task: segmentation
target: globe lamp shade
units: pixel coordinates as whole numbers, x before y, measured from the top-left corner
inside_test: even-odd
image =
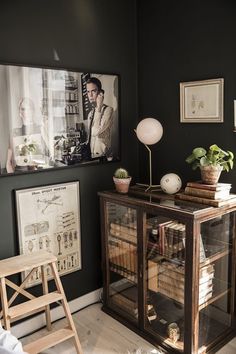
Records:
[[[141,120],[137,126],[136,131],[137,137],[139,141],[146,145],[152,145],[158,142],[161,138],[163,134],[163,129],[161,123],[157,120],[153,118],[146,118],[142,120]]]

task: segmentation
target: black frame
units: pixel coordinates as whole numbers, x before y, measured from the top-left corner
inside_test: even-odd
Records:
[[[0,98],[1,105],[0,120],[0,136],[1,145],[0,150],[1,176],[6,175],[25,172],[43,171],[51,169],[75,166],[86,166],[92,164],[102,164],[108,162],[120,161],[120,77],[116,74],[99,74],[69,69],[9,64],[0,64],[0,86],[4,94]],[[90,130],[89,125],[91,125],[89,115],[92,108],[86,92],[86,80],[91,77],[99,79],[105,92],[103,102],[112,111],[110,128],[108,143],[98,154],[91,154]],[[27,104],[29,113],[35,117],[31,121],[29,131],[23,129],[22,108],[27,111]],[[60,156],[55,156],[55,145],[60,143],[60,139],[64,139],[60,147]]]

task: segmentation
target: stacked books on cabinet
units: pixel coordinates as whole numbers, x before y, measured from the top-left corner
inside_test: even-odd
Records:
[[[184,193],[180,193],[176,194],[176,198],[183,200],[199,203],[215,207],[227,206],[236,202],[236,194],[230,194],[231,184],[225,183],[219,183],[212,185],[205,184],[200,181],[197,182],[188,182],[186,187]]]

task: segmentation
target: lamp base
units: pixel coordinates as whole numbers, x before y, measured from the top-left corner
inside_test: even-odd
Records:
[[[161,190],[161,186],[160,185],[144,184],[140,183],[136,183],[137,186],[146,187],[147,187],[145,190],[145,192],[150,191],[159,191]]]

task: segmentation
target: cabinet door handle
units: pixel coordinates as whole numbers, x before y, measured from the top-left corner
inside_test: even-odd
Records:
[[[143,265],[140,265],[139,275],[139,279],[140,277],[142,280],[143,276]]]

